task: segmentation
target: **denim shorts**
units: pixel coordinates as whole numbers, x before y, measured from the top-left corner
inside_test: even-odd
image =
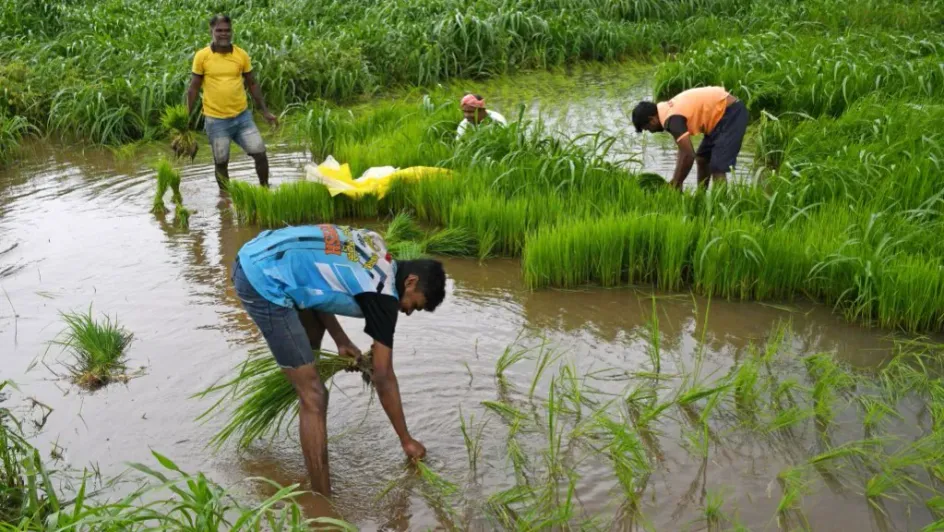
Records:
[[[247,109],[235,117],[223,119],[205,116],[205,128],[216,165],[229,162],[230,143],[234,142],[243,149],[245,153],[252,155],[260,154],[266,151],[264,142],[258,129],[253,120],[251,110]]]
[[[269,301],[259,294],[248,280],[237,258],[233,268],[232,281],[242,305],[262,333],[278,365],[283,368],[296,368],[315,362],[316,357],[307,334],[296,309],[277,305]]]
[[[726,108],[722,118],[715,127],[713,131],[704,137],[698,148],[696,155],[709,160],[709,167],[712,174],[726,173],[735,166],[737,157],[742,145],[749,119],[749,113],[744,103],[738,100]]]

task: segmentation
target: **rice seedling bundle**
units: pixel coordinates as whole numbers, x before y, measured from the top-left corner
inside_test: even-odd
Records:
[[[335,218],[335,207],[329,192],[323,184],[301,181],[282,184],[273,189],[231,180],[227,189],[230,194],[236,214],[242,222],[271,227],[278,227],[288,224],[314,224],[332,222]]]
[[[161,117],[161,123],[165,130],[170,134],[171,146],[176,159],[185,156],[189,156],[192,162],[197,152],[198,148],[194,132],[190,129],[190,118],[186,105],[181,104],[167,107]]]
[[[185,207],[180,203],[175,203],[175,217],[174,221],[175,225],[179,228],[185,229],[189,228],[189,220],[191,212]]]
[[[116,380],[122,380],[126,378],[127,349],[133,338],[133,334],[121,327],[117,322],[107,317],[102,321],[94,320],[90,309],[87,314],[72,312],[61,314],[67,326],[60,339],[53,342],[69,352],[71,360],[64,363],[74,382],[85,388],[96,389]]]
[[[170,187],[171,181],[175,180],[175,173],[173,169],[167,161],[162,161],[158,164],[156,178],[156,191],[152,206],[151,212],[155,214],[161,214],[166,213],[166,208],[163,202],[163,198]]]
[[[409,214],[402,212],[395,216],[393,220],[388,225],[384,233],[384,240],[389,246],[404,241],[416,241],[423,237],[423,231]]]
[[[247,360],[236,367],[236,375],[230,380],[222,384],[209,387],[194,397],[203,397],[222,392],[223,394],[218,401],[199,416],[198,421],[216,414],[230,404],[238,403],[226,424],[209,442],[218,448],[234,438],[238,448],[246,448],[260,438],[274,437],[297,416],[299,406],[296,392],[268,351],[264,349],[251,354]],[[322,382],[326,383],[340,371],[359,371],[367,384],[372,380],[372,365],[370,351],[357,360],[321,350],[315,364]]]

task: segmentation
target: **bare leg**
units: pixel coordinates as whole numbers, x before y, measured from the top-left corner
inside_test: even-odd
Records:
[[[224,163],[219,163],[215,164],[215,175],[218,186],[221,191],[225,191],[229,181],[228,168],[228,162]]]
[[[711,175],[709,169],[709,160],[703,157],[696,157],[697,175],[697,182],[699,187],[704,188],[708,187]]]
[[[726,173],[716,173],[712,175],[712,180],[716,187],[720,185],[725,185],[727,182],[726,177]]]
[[[328,403],[328,393],[313,363],[293,369],[282,369],[297,392],[300,401],[299,418],[299,431],[303,455],[310,478],[312,491],[327,497],[331,494],[327,446],[326,414]]]
[[[259,181],[262,186],[268,186],[269,176],[269,166],[267,156],[265,152],[257,154],[251,154],[251,156],[254,160],[255,164],[255,168]]]
[[[309,365],[298,368],[284,370],[295,388],[300,400],[300,409],[299,413],[301,445],[306,465],[311,481],[312,491],[330,497],[330,480],[327,450],[326,416],[329,394],[321,380],[314,365]],[[309,340],[312,350],[320,350],[325,329],[312,310],[300,310],[298,314]]]

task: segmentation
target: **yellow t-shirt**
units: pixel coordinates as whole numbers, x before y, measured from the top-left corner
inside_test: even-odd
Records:
[[[234,45],[231,53],[215,53],[209,46],[198,51],[195,55],[193,61],[192,72],[203,76],[203,112],[205,116],[216,118],[229,118],[237,116],[247,108],[247,102],[242,75],[252,70],[249,55],[242,49]]]

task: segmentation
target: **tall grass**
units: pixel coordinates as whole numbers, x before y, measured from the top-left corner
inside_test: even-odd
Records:
[[[6,116],[0,108],[0,165],[8,163],[14,156],[18,150],[19,142],[24,135],[29,132],[31,128],[27,120],[21,116]]]

